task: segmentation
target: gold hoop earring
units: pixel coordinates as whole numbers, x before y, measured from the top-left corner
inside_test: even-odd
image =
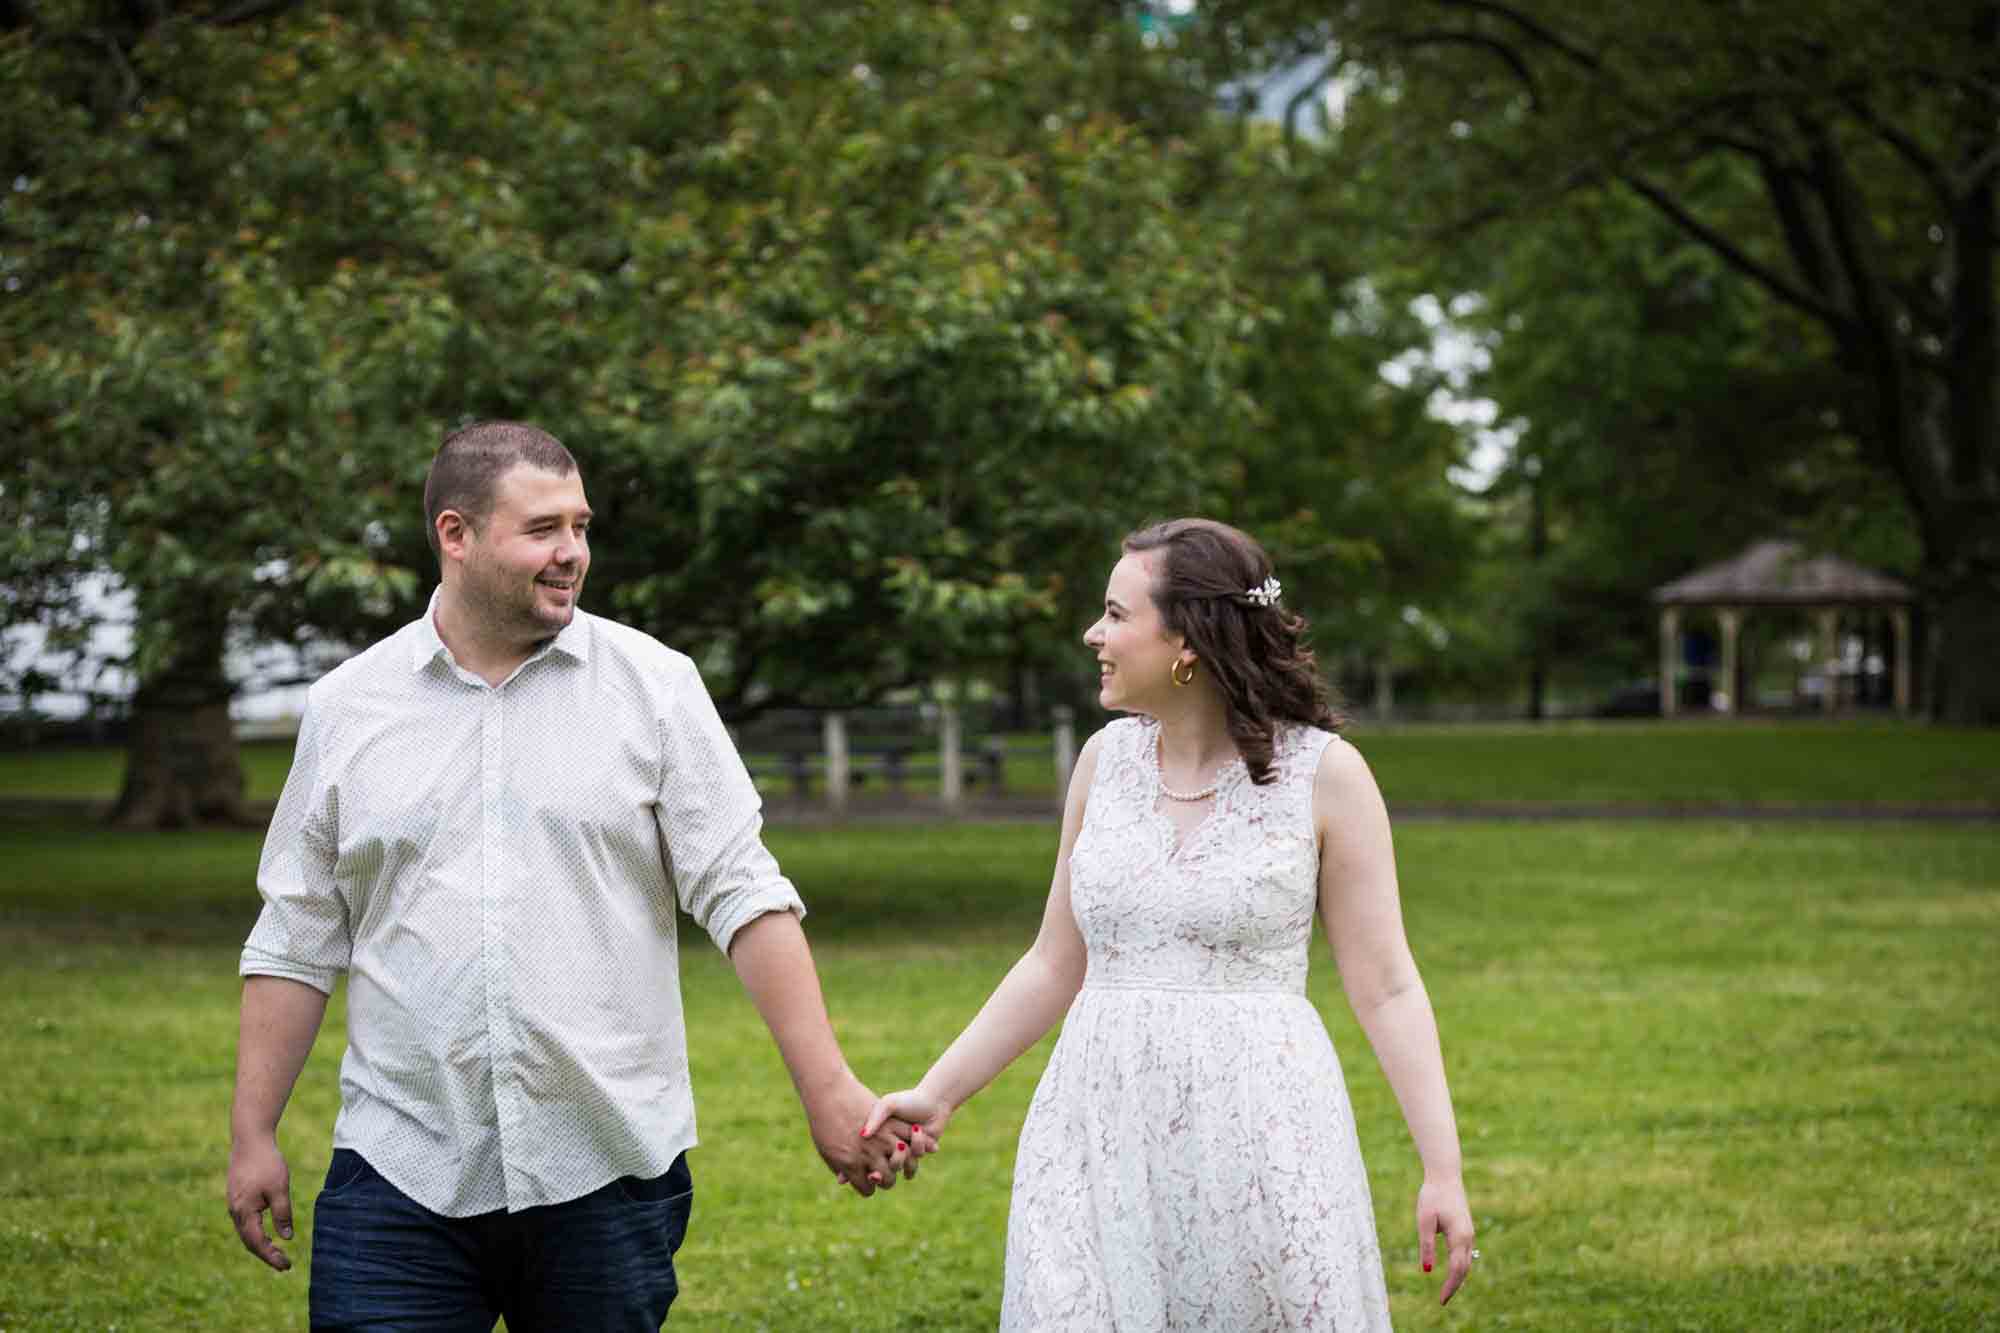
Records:
[[[1176,660],[1170,667],[1170,678],[1175,686],[1185,686],[1192,683],[1195,677],[1198,664],[1194,661],[1181,662]],[[1187,668],[1185,677],[1180,673],[1183,665]]]

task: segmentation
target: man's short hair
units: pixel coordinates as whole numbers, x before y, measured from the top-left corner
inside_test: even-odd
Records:
[[[498,479],[518,463],[566,477],[578,471],[574,456],[555,437],[535,426],[511,421],[480,421],[460,427],[445,436],[431,463],[424,491],[427,539],[435,555],[442,555],[436,524],[438,516],[447,509],[460,512],[475,529],[484,524],[493,510]]]

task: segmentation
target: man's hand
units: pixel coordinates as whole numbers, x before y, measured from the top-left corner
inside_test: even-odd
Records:
[[[276,1271],[289,1271],[291,1260],[266,1231],[262,1213],[268,1208],[279,1236],[289,1241],[293,1235],[288,1166],[274,1136],[233,1143],[228,1170],[226,1195],[229,1211],[244,1247]]]
[[[913,1179],[919,1158],[936,1149],[936,1142],[901,1118],[891,1118],[874,1134],[863,1134],[876,1101],[875,1094],[844,1070],[841,1079],[807,1100],[806,1109],[815,1146],[840,1183],[847,1184],[865,1197],[880,1189],[893,1189],[898,1173]]]
[[[815,1146],[840,1183],[850,1185],[863,1196],[893,1186],[897,1172],[913,1177],[916,1158],[935,1148],[935,1141],[912,1136],[908,1122],[892,1122],[890,1135],[865,1136],[862,1131],[876,1097],[847,1069],[826,1013],[810,951],[793,912],[773,910],[737,929],[729,948],[729,958],[775,1039],[804,1107]]]
[[[289,1095],[311,1048],[326,1007],[326,995],[312,986],[286,978],[253,975],[244,979],[236,1083],[230,1118],[231,1151],[226,1190],[228,1208],[244,1247],[276,1271],[288,1271],[291,1261],[266,1232],[261,1214],[268,1208],[280,1238],[292,1238],[292,1214],[288,1168],[276,1138],[276,1128]]]

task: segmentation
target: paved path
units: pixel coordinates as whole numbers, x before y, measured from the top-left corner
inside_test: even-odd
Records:
[[[1877,804],[1849,803],[1770,804],[1743,802],[1649,803],[1520,801],[1512,802],[1441,802],[1389,803],[1391,822],[1473,820],[1596,820],[1895,821],[2000,822],[2000,804]],[[836,816],[822,805],[766,800],[766,816],[772,824],[825,824],[841,822],[917,822],[950,818],[938,805],[917,797],[900,801],[856,800],[845,815]],[[957,818],[988,822],[1057,822],[1061,814],[1047,797],[970,800]]]

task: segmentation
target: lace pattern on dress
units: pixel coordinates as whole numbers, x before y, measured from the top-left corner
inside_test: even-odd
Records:
[[[1274,749],[1272,783],[1255,785],[1239,758],[1224,767],[1208,817],[1183,833],[1165,810],[1155,753],[1159,727],[1149,720],[1131,719],[1107,727],[1087,813],[1070,861],[1073,908],[1090,953],[1087,986],[1137,978],[1220,989],[1277,989],[1304,994],[1307,942],[1317,898],[1318,851],[1311,810],[1313,778],[1330,733],[1308,728],[1286,728]]]
[[[1153,722],[1129,718],[1106,727],[1083,826],[1070,859],[1072,905],[1089,954],[1085,985],[1071,1009],[1022,1129],[1009,1227],[1002,1330],[1044,1333],[1126,1330],[1377,1333],[1390,1327],[1373,1211],[1344,1082],[1327,1031],[1305,995],[1307,951],[1317,898],[1318,850],[1311,815],[1312,782],[1330,733],[1300,726],[1282,731],[1274,752],[1275,781],[1257,787],[1239,761],[1222,772],[1209,816],[1183,834],[1162,807]]]

